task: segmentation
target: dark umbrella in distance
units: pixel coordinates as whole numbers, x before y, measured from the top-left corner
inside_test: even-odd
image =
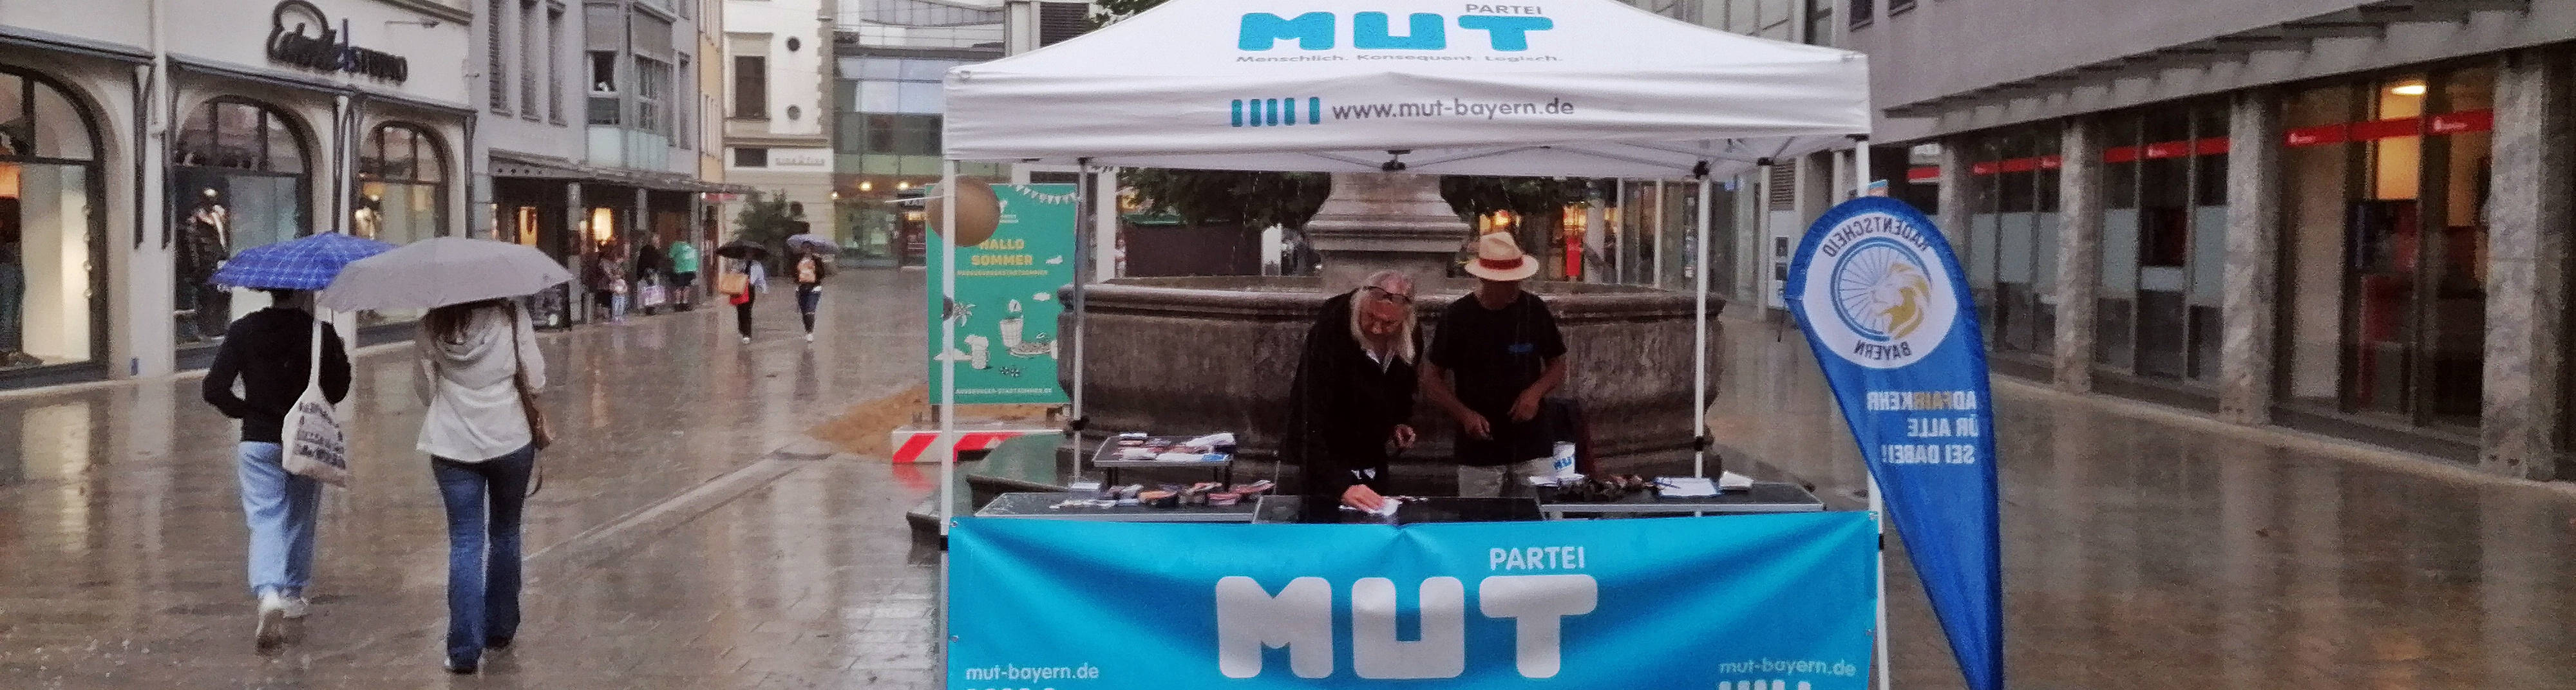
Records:
[[[740,260],[765,260],[769,253],[768,249],[758,244],[745,240],[736,240],[718,248],[715,253],[721,257]]]

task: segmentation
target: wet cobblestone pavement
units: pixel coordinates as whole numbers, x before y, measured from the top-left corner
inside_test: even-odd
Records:
[[[0,689],[291,688],[763,689],[937,687],[935,553],[913,548],[901,514],[934,488],[926,473],[823,449],[800,432],[854,404],[920,383],[920,273],[849,272],[828,298],[822,342],[798,341],[788,300],[767,300],[759,342],[735,344],[729,309],[670,315],[545,337],[559,387],[546,397],[564,441],[543,458],[549,486],[529,507],[527,621],[516,648],[493,656],[478,677],[450,677],[437,668],[444,615],[444,519],[422,458],[408,450],[421,413],[400,351],[361,357],[356,396],[359,488],[327,493],[313,616],[298,641],[274,658],[253,654],[241,562],[244,538],[231,468],[232,425],[197,400],[194,377],[0,396]],[[2576,490],[2497,480],[2383,453],[1999,382],[2011,687],[2047,690],[2576,688]],[[1729,319],[1714,425],[1730,456],[1817,481],[1830,499],[1851,504],[1860,478],[1857,462],[1797,338]],[[1898,688],[1961,687],[1911,571],[1890,559]]]

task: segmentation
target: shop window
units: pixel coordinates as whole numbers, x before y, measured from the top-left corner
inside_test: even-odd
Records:
[[[96,130],[86,111],[75,104],[58,86],[44,79],[0,68],[0,377],[11,371],[94,362],[98,360],[105,291],[102,271],[105,237],[94,206],[101,177],[94,158]]]
[[[1967,258],[1972,295],[1979,307],[1988,342],[1995,350],[2041,356],[2053,353],[2057,305],[2055,286],[2057,261],[2059,129],[2054,123],[2001,131],[1982,138],[1971,150],[1971,209]]]
[[[2405,424],[2475,428],[2482,402],[2487,234],[2486,205],[2490,175],[2493,69],[2481,67],[2392,74],[2364,81],[2332,83],[2294,91],[2285,99],[2284,205],[2288,219],[2284,250],[2282,399],[2310,410],[2382,416]]]
[[[2215,381],[2221,332],[2220,310],[2223,300],[2226,162],[2228,105],[2213,101],[2162,106],[2118,114],[2104,119],[2105,210],[2101,281],[2096,324],[2096,361],[2112,370],[2154,379]]]
[[[358,177],[360,184],[359,197],[353,201],[350,234],[401,245],[446,234],[446,194],[448,177],[443,147],[433,132],[415,125],[391,123],[377,126],[361,144]],[[419,311],[364,311],[357,314],[360,327],[418,320]]]
[[[296,238],[311,233],[307,214],[308,168],[303,125],[273,106],[225,96],[188,110],[174,150],[170,178],[169,230],[174,254],[177,340],[183,347],[218,342],[230,321],[269,305],[265,293],[217,288],[207,282],[220,265],[242,249]]]

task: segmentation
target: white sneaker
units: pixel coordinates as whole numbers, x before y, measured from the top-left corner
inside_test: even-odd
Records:
[[[752,342],[752,339],[748,336],[742,336],[739,341],[743,344],[748,344]]]
[[[809,343],[814,342],[815,339],[813,333],[806,333],[804,336],[804,340]]]
[[[309,598],[299,594],[295,596],[285,597],[284,602],[283,616],[288,619],[303,619],[309,614],[311,604]]]
[[[260,596],[255,633],[255,644],[260,649],[274,649],[284,643],[287,600],[276,592],[263,592]]]

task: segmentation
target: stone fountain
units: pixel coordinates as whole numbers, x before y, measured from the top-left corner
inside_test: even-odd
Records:
[[[1322,277],[1225,276],[1116,279],[1089,286],[1087,337],[1086,415],[1090,421],[1077,446],[1087,452],[1106,435],[1135,429],[1175,435],[1232,429],[1242,441],[1243,477],[1268,476],[1282,435],[1288,390],[1305,335],[1325,297],[1351,289],[1376,269],[1397,269],[1414,275],[1426,339],[1441,308],[1474,288],[1475,280],[1443,277],[1470,232],[1440,197],[1434,175],[1338,174],[1330,196],[1305,231],[1324,258]],[[1567,383],[1556,395],[1577,400],[1588,415],[1599,470],[1619,472],[1690,471],[1693,298],[1685,293],[1628,285],[1534,281],[1526,285],[1552,305],[1573,357]],[[1445,477],[1454,424],[1424,403],[1414,416],[1424,442],[1398,461],[1398,476]],[[1058,332],[1075,333],[1068,311]],[[1059,376],[1070,387],[1070,361]],[[1711,297],[1712,318],[1722,303]]]

